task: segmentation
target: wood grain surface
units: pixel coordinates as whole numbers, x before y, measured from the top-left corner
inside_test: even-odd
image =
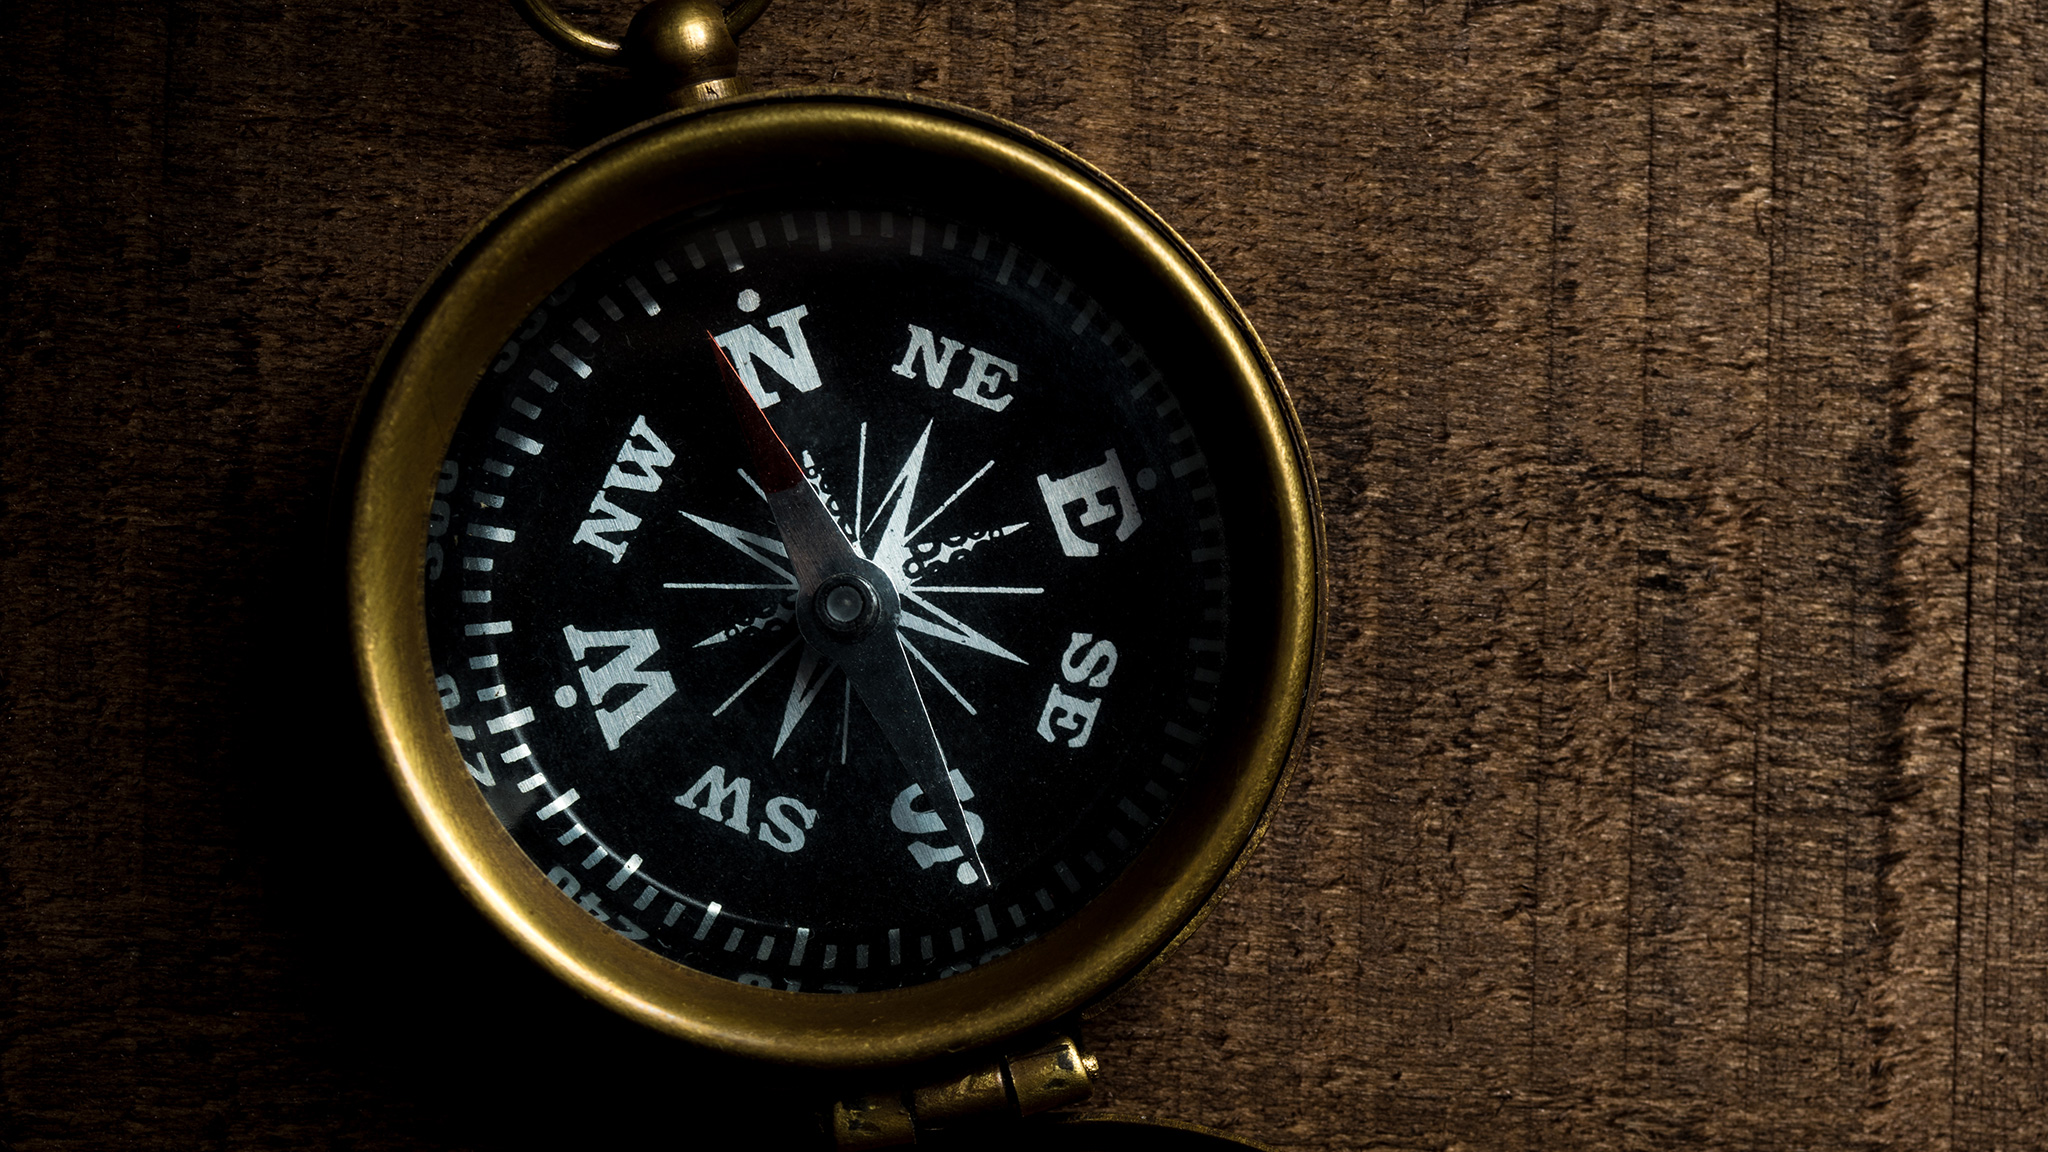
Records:
[[[1008,116],[1090,156],[1162,212],[1231,285],[1287,377],[1314,451],[1329,532],[1330,640],[1311,751],[1263,849],[1193,941],[1090,1022],[1106,1080],[1095,1106],[1204,1121],[1285,1149],[2015,1149],[2048,1148],[2048,27],[2044,0],[1484,0],[1347,4],[1272,0],[779,0],[743,45],[759,85],[852,84],[933,94]],[[618,78],[562,59],[495,0],[11,0],[0,12],[0,1143],[29,1150],[699,1147],[743,1117],[777,1148],[791,1107],[762,1080],[616,1022],[540,976],[470,912],[406,827],[363,737],[333,634],[326,495],[362,380],[409,296],[473,221],[543,168],[632,119]],[[569,10],[618,28],[626,5]]]

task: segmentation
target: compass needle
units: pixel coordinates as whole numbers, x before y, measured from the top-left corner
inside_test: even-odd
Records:
[[[944,828],[966,856],[979,884],[995,886],[909,665],[898,630],[904,616],[894,580],[883,567],[862,557],[807,479],[805,471],[754,400],[746,384],[714,334],[708,333],[742,445],[762,486],[798,582],[797,624],[810,647],[842,668],[912,780],[931,803]],[[904,469],[903,490],[881,548],[900,550],[909,507],[932,427],[928,424]],[[807,657],[792,692],[775,748],[778,754],[818,688],[805,688],[813,662]]]

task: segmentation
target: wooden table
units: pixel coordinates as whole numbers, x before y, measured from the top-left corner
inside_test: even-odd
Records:
[[[1200,1119],[1287,1149],[2042,1149],[2048,1138],[2048,279],[2048,7],[2037,0],[1337,3],[1266,0],[780,0],[743,45],[760,85],[835,83],[921,91],[1009,116],[1096,159],[1174,223],[1235,290],[1286,374],[1315,451],[1330,539],[1331,637],[1312,749],[1266,844],[1215,915],[1163,970],[1093,1019],[1108,1108]],[[564,60],[494,0],[13,0],[0,13],[0,1140],[17,1149],[409,1149],[674,1146],[755,1107],[745,1076],[615,1022],[538,975],[471,914],[404,825],[365,741],[335,652],[325,496],[362,379],[408,297],[473,220],[547,165],[626,122],[612,75]]]

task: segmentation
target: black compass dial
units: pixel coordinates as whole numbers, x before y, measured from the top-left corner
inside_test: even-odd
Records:
[[[479,383],[444,464],[427,540],[426,607],[437,685],[455,741],[491,808],[556,887],[618,933],[694,969],[743,982],[810,993],[887,989],[944,978],[1029,944],[1093,898],[1139,852],[1201,762],[1224,660],[1230,596],[1226,534],[1199,434],[1116,305],[991,230],[898,208],[805,204],[714,211],[631,238],[589,265],[530,316]],[[804,546],[778,511],[711,350],[712,337],[802,473],[793,483],[844,539],[845,571],[800,589]],[[928,797],[881,708],[867,665],[900,651],[954,796]],[[939,806],[957,799],[972,846],[960,844]]]

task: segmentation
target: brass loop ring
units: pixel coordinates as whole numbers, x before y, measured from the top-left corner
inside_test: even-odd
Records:
[[[558,12],[549,0],[512,0],[513,4],[533,29],[560,49],[594,62],[616,63],[623,50],[622,44],[590,33],[572,23]],[[770,0],[736,0],[722,5],[729,33],[736,38],[750,26],[768,6]]]

